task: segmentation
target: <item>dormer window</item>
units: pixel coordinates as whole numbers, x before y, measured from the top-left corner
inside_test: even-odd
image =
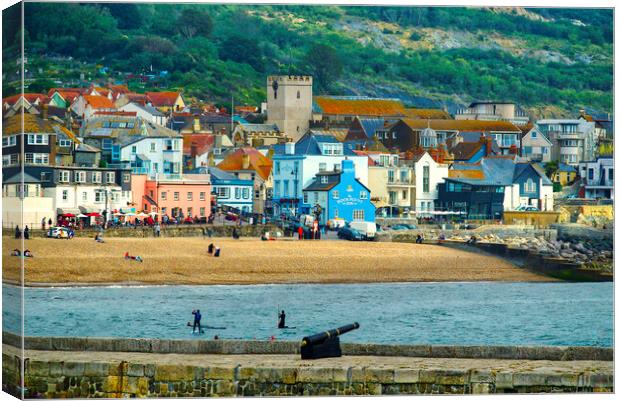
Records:
[[[342,155],[343,153],[343,147],[341,143],[322,143],[324,144],[320,144],[320,147],[323,155]]]
[[[328,183],[328,177],[324,175],[325,176],[321,176],[321,183],[324,184]]]

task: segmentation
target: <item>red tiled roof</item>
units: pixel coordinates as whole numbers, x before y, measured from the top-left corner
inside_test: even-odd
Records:
[[[431,129],[438,130],[452,130],[464,132],[487,132],[491,131],[512,132],[522,132],[519,128],[512,123],[507,121],[464,120],[448,120],[434,119],[426,120],[405,118],[401,120],[413,130],[421,130],[430,126]]]
[[[215,138],[214,134],[183,134],[183,155],[192,155],[192,148],[195,148],[195,155],[201,155],[209,151],[213,146]]]
[[[154,107],[173,106],[175,102],[180,95],[180,92],[146,92],[147,99],[151,102]]]
[[[32,104],[38,99],[43,103],[47,102],[48,98],[45,94],[37,93],[24,93],[23,96],[28,102]],[[3,103],[7,103],[12,106],[22,97],[22,94],[17,94],[4,98],[3,99]]]
[[[137,112],[116,111],[115,111],[95,111],[94,115],[105,115],[124,116],[129,116],[133,117],[137,116]]]
[[[320,107],[324,114],[333,115],[348,115],[371,116],[404,116],[404,106],[400,101],[387,99],[354,99],[346,98],[324,97],[319,96],[314,98],[315,103]]]
[[[454,170],[450,169],[448,173],[449,173],[449,178],[456,178],[477,179],[484,179],[485,177],[484,172],[481,170]]]
[[[407,117],[417,119],[452,119],[451,115],[447,112],[443,110],[439,109],[427,109],[405,108],[404,113]]]
[[[237,150],[230,154],[221,162],[216,166],[219,168],[226,171],[234,171],[243,170],[243,155],[249,155],[249,167],[248,169],[256,171],[264,180],[267,180],[271,172],[272,166],[272,161],[254,148],[250,147],[244,147]]]
[[[112,94],[126,94],[131,92],[127,86],[125,85],[109,85],[109,89],[114,93]]]
[[[90,104],[92,108],[97,109],[114,109],[116,108],[113,102],[106,97],[102,96],[84,95],[83,96],[87,104]]]

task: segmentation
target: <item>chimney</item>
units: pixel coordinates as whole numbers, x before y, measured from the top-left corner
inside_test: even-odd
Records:
[[[198,115],[195,115],[194,118],[193,128],[194,132],[199,132],[201,128],[200,125],[200,120]]]
[[[492,136],[489,136],[485,137],[486,146],[485,149],[485,156],[490,156],[492,153],[492,148],[493,138]]]
[[[291,155],[295,153],[295,143],[293,142],[289,142],[285,143],[285,154],[287,154]]]
[[[197,146],[195,142],[194,141],[191,145],[190,155],[191,157],[195,157],[197,154]]]
[[[242,156],[242,169],[245,170],[249,169],[250,163],[249,155],[245,153]]]
[[[42,118],[45,120],[49,119],[48,118],[48,104],[43,104],[42,107]]]
[[[342,160],[341,164],[342,166],[342,173],[343,175],[348,174],[346,175],[351,174],[354,178],[355,176],[355,170],[353,161],[348,159],[344,159],[346,160]]]

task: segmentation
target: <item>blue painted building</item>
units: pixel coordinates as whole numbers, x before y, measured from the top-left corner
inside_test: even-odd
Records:
[[[227,206],[238,210],[242,212],[253,213],[253,181],[241,179],[232,174],[215,167],[199,167],[189,172],[195,174],[210,174],[212,187],[212,193],[214,194],[215,200],[217,206]]]
[[[303,189],[304,203],[314,206],[318,204],[323,209],[319,224],[325,224],[328,219],[341,218],[348,222],[355,221],[375,222],[375,207],[370,200],[370,190],[356,178],[354,161],[346,159],[341,161],[341,168],[331,171],[319,171],[310,184]]]

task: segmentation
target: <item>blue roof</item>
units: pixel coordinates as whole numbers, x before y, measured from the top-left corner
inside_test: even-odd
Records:
[[[478,142],[483,134],[482,132],[459,132],[459,136],[463,137],[463,142]]]
[[[528,169],[531,168],[541,177],[544,185],[552,185],[551,181],[546,176],[542,170],[534,164],[530,163],[516,163],[514,159],[502,157],[490,157],[492,158],[483,157],[479,163],[454,163],[452,167],[455,170],[482,170],[484,177],[483,179],[462,178],[447,178],[448,180],[460,182],[472,185],[507,186],[513,184],[518,176]]]
[[[384,119],[380,118],[381,119],[359,119],[360,123],[368,138],[372,138],[375,134],[376,130],[384,127]]]
[[[559,163],[557,172],[558,171],[563,172],[574,172],[578,171],[574,167],[564,163]]]
[[[295,143],[295,150],[294,154],[298,156],[305,155],[322,155],[319,145],[321,143],[330,143],[337,144],[341,143],[334,137],[330,135],[322,135],[308,132]],[[274,155],[285,155],[285,145],[283,144],[273,145]],[[355,156],[356,154],[351,149],[346,146],[343,146],[343,155]]]

